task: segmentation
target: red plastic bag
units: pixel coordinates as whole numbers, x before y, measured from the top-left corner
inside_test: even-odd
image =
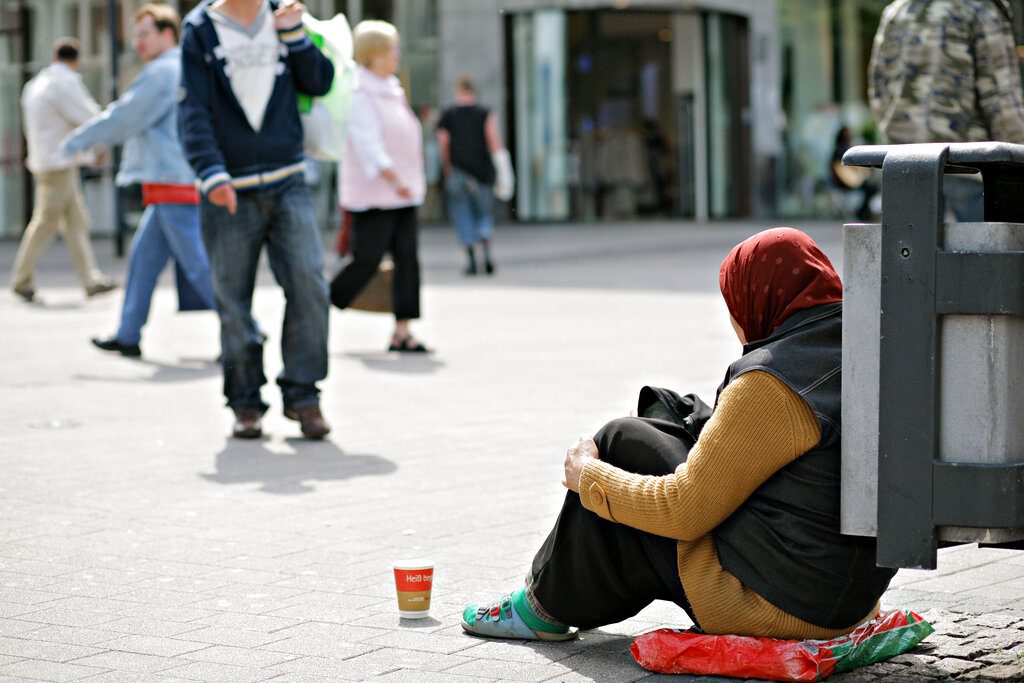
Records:
[[[340,256],[345,256],[349,254],[351,250],[351,238],[353,218],[351,212],[346,211],[344,208],[339,206],[339,210],[341,214],[339,225],[339,229],[335,239],[334,250]]]
[[[849,634],[835,639],[802,641],[727,635],[709,635],[689,630],[661,629],[638,636],[631,647],[631,652],[640,667],[660,673],[712,675],[785,681],[819,681],[830,675],[887,659],[909,650],[935,630],[930,624],[915,613],[908,610],[895,610],[882,613],[875,619],[859,627]]]

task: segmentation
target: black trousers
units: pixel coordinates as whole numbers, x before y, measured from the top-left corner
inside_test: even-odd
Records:
[[[678,605],[697,623],[679,578],[676,541],[605,520],[582,506],[578,494],[569,491],[554,527],[535,557],[528,582],[533,597],[544,611],[562,623],[587,629],[625,620],[635,615],[656,599],[671,601]],[[620,418],[609,423],[594,436],[603,460],[630,472],[648,475],[669,475],[686,459],[692,441],[680,426],[667,421],[638,418]]]
[[[353,259],[332,281],[330,287],[331,302],[343,310],[363,289],[376,272],[385,253],[390,252],[394,263],[392,278],[393,294],[393,312],[397,320],[420,318],[420,268],[418,258],[418,240],[417,207],[406,207],[395,209],[371,209],[366,211],[352,212],[353,219],[351,244]]]

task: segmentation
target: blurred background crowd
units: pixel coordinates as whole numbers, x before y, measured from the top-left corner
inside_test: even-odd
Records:
[[[310,13],[323,19],[344,12],[352,25],[369,18],[394,22],[402,36],[401,82],[423,124],[428,192],[419,217],[424,224],[446,222],[435,128],[441,110],[452,103],[452,84],[465,72],[477,81],[479,100],[495,112],[516,171],[515,197],[499,209],[498,219],[513,222],[584,222],[654,217],[705,220],[767,216],[850,218],[863,206],[863,197],[842,187],[829,170],[841,128],[849,129],[846,145],[878,141],[867,103],[866,67],[885,0],[646,0],[545,1],[523,0],[307,0]],[[82,73],[88,88],[102,105],[121,93],[141,67],[130,46],[131,17],[144,0],[0,0],[0,237],[18,238],[31,212],[31,178],[26,170],[19,97],[23,84],[50,62],[52,42],[60,35],[78,36],[82,47]],[[142,208],[132,189],[115,190],[113,159],[107,158],[84,174],[84,190],[96,235],[123,235],[136,224]],[[307,174],[324,232],[335,230],[339,222],[335,165],[311,162]],[[1012,0],[1016,42],[1024,43],[1024,0]],[[196,4],[196,0],[170,0],[183,15]]]

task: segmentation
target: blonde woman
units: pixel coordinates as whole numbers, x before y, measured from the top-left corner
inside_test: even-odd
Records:
[[[354,54],[358,65],[345,154],[341,166],[340,202],[352,215],[352,260],[331,282],[331,302],[340,308],[345,309],[374,275],[385,253],[390,253],[394,262],[393,281],[393,310],[396,320],[389,351],[424,352],[429,350],[410,333],[409,321],[420,317],[420,273],[418,257],[417,210],[424,200],[425,186],[421,125],[410,107],[396,75],[400,61],[399,34],[394,26],[384,21],[362,21],[354,29]]]

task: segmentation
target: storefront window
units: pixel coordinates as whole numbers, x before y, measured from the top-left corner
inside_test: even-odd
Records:
[[[665,12],[599,10],[568,12],[568,88],[569,94],[570,180],[572,191],[572,214],[579,219],[625,219],[640,216],[676,214],[673,153],[675,134],[671,75],[673,37],[671,15]]]
[[[566,36],[566,16],[562,10],[541,10],[533,13],[517,15],[512,19],[515,57],[515,108],[517,180],[516,203],[517,216],[524,220],[565,220],[569,218],[568,138],[566,128],[567,101],[565,44]]]
[[[745,216],[750,215],[752,208],[752,194],[750,150],[752,145],[750,127],[752,114],[750,108],[749,47],[747,20],[742,17],[718,13],[709,13],[705,19],[706,52],[705,56],[707,91],[710,216],[718,218]]]
[[[507,20],[507,40],[512,47],[513,139],[517,174],[516,216],[526,220],[626,220],[643,217],[695,216],[730,217],[751,215],[753,199],[751,80],[748,18],[726,13],[675,12],[608,8],[592,10],[547,10],[515,14]]]

